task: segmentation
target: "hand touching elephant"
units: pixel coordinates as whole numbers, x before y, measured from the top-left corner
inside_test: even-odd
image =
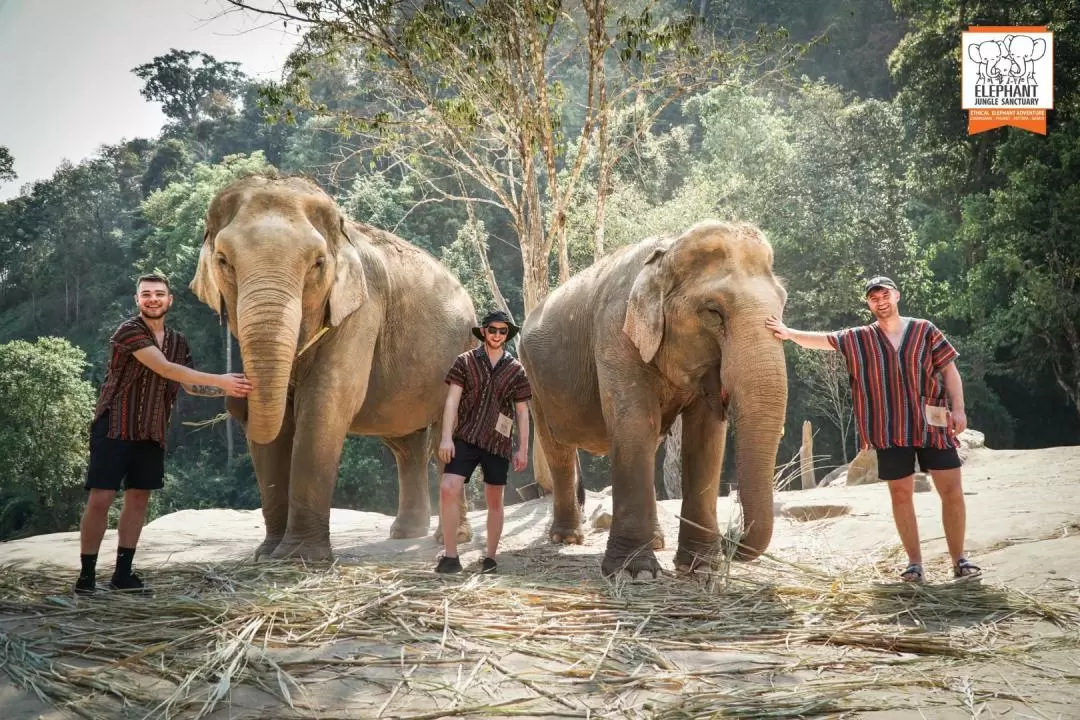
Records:
[[[236,181],[215,197],[206,217],[206,234],[192,288],[196,295],[218,313],[226,312],[230,330],[239,340],[245,372],[256,384],[246,403],[231,402],[228,408],[244,425],[260,488],[267,537],[255,554],[318,560],[330,558],[329,512],[346,433],[380,436],[394,453],[399,473],[399,507],[391,537],[417,537],[427,534],[431,515],[427,473],[432,428],[440,419],[447,390],[443,376],[457,355],[473,345],[469,329],[476,324],[472,302],[458,281],[429,255],[393,235],[346,219],[328,195],[307,179],[257,176]]]
[[[519,351],[532,385],[536,435],[554,489],[553,541],[582,542],[581,515],[575,497],[577,449],[612,456],[613,520],[602,568],[605,575],[659,571],[653,547],[663,541],[658,532],[654,488],[654,459],[659,443],[677,415],[683,414],[682,459],[683,506],[676,565],[687,570],[716,563],[720,549],[716,505],[727,427],[727,399],[738,414],[736,473],[747,528],[736,557],[750,560],[768,548],[772,532],[773,471],[786,412],[787,386],[783,348],[763,324],[769,315],[780,315],[787,295],[772,274],[772,248],[755,227],[702,222],[675,238],[649,239],[615,253],[572,278],[533,310],[524,323]]]

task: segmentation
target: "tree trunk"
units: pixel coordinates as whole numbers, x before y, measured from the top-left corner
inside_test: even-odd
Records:
[[[231,414],[226,414],[225,427],[227,450],[227,463],[231,468],[235,452],[234,448],[233,425],[233,420]],[[226,373],[232,373],[232,341],[228,323],[223,321],[222,325],[224,333],[225,352],[226,362]]]
[[[681,414],[674,419],[665,442],[665,456],[663,464],[663,477],[665,490],[668,499],[681,499],[681,459],[682,427],[683,423]]]
[[[599,176],[597,188],[594,239],[594,262],[598,262],[605,254],[606,210],[606,200],[609,192],[610,176],[610,169],[608,165],[608,119],[606,110],[601,112],[600,119],[598,151]],[[606,104],[606,91],[601,87],[601,94],[602,102]]]
[[[802,442],[800,450],[800,460],[801,490],[813,489],[816,485],[813,467],[813,447],[812,426],[809,420],[804,420],[802,427]]]

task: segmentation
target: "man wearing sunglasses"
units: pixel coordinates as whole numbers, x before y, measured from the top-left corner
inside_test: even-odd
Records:
[[[481,571],[485,573],[496,572],[495,558],[503,527],[503,493],[511,460],[515,471],[519,472],[527,466],[529,433],[528,401],[531,397],[531,389],[523,365],[503,348],[520,330],[503,311],[492,311],[485,316],[480,327],[473,328],[473,333],[483,344],[457,357],[445,380],[450,386],[444,410],[439,458],[445,465],[440,490],[444,551],[435,570],[440,573],[458,573],[462,568],[458,555],[456,528],[460,517],[462,489],[478,465],[482,468],[487,508],[486,552]],[[511,435],[515,417],[518,430],[518,448],[513,452]]]

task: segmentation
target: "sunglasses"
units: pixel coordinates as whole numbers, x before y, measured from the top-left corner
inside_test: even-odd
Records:
[[[509,328],[503,327],[499,328],[488,326],[486,326],[484,330],[490,334],[507,335],[509,331]]]

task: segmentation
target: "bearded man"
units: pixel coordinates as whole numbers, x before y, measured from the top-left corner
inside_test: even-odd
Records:
[[[147,592],[142,580],[131,568],[152,491],[164,486],[164,456],[169,419],[180,386],[192,395],[246,397],[253,385],[241,374],[214,375],[195,370],[185,335],[165,326],[165,317],[174,302],[167,278],[154,273],[137,278],[135,300],[140,313],[122,323],[110,338],[110,356],[106,379],[101,389],[90,431],[90,457],[85,486],[90,495],[80,524],[81,571],[74,588],[77,594],[95,593],[98,552],[107,527],[109,510],[118,490],[124,488],[123,505],[118,524],[118,549],[115,569],[108,587],[113,590]]]
[[[967,426],[962,381],[954,361],[958,353],[942,333],[928,320],[900,316],[898,304],[901,296],[897,284],[888,277],[876,276],[865,283],[864,296],[875,323],[830,333],[799,331],[786,327],[779,318],[771,317],[765,322],[779,340],[790,340],[808,349],[839,351],[844,355],[850,377],[856,426],[861,447],[876,449],[879,477],[889,484],[894,522],[909,560],[901,575],[902,581],[922,583],[924,576],[918,527],[913,501],[915,460],[923,471],[929,471],[941,501],[944,532],[953,567],[953,575],[958,578],[979,574],[981,570],[964,557],[966,512],[957,437]]]

